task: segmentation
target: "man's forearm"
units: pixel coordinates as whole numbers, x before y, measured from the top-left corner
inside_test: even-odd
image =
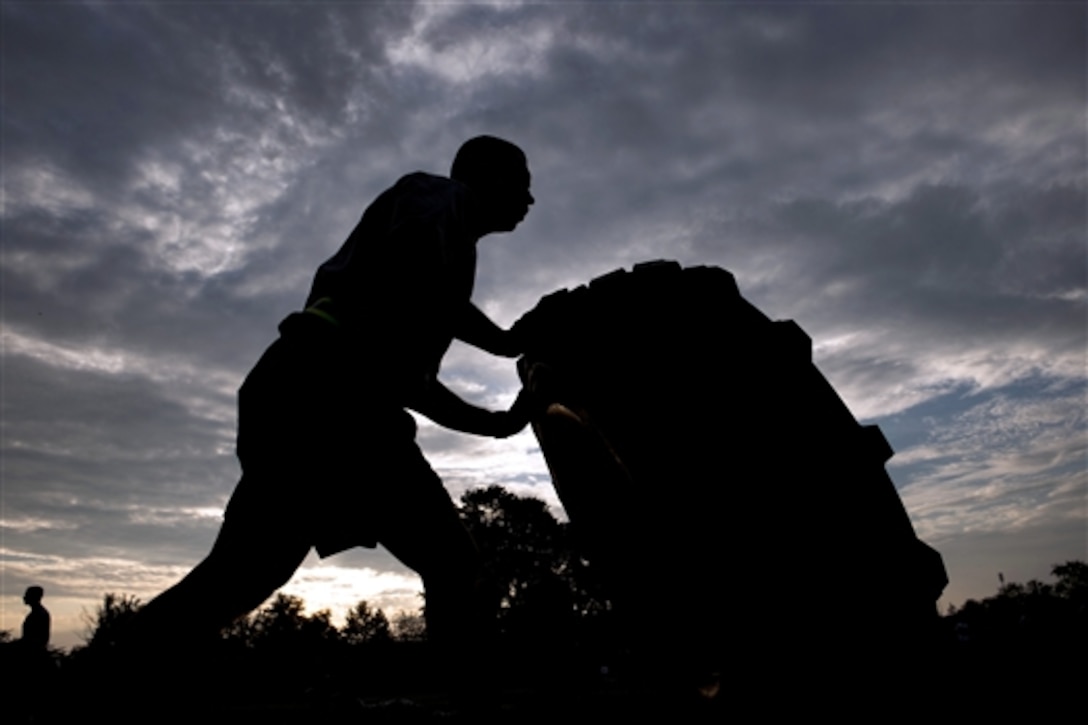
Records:
[[[407,407],[420,413],[439,425],[462,432],[493,437],[505,437],[511,435],[524,427],[525,423],[514,419],[508,411],[491,411],[469,404],[436,380],[431,380],[428,386],[414,399],[408,403]]]
[[[496,355],[515,357],[522,352],[510,332],[500,328],[473,304],[469,303],[459,319],[455,332],[455,336],[462,341]]]

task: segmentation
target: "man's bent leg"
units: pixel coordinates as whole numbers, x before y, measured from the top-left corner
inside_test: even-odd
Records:
[[[420,574],[425,588],[428,638],[442,646],[449,643],[455,646],[481,634],[480,596],[482,568],[478,549],[470,534],[460,521],[457,510],[438,476],[431,468],[416,445],[411,441],[396,458],[387,463],[395,472],[395,478],[384,485],[376,497],[381,512],[375,519],[377,540],[402,562]]]
[[[443,646],[448,643],[460,643],[479,634],[481,619],[479,601],[482,570],[478,550],[470,534],[461,523],[452,502],[442,488],[445,501],[437,501],[431,496],[427,502],[415,502],[413,511],[398,511],[380,533],[379,540],[395,557],[418,573],[423,580],[426,597],[425,612],[429,639]]]
[[[477,708],[490,699],[488,694],[494,686],[488,665],[493,653],[491,610],[486,606],[479,552],[470,534],[460,521],[455,507],[437,477],[424,462],[431,481],[424,495],[415,481],[410,487],[416,494],[410,504],[403,503],[382,522],[378,539],[394,556],[420,574],[425,588],[425,615],[428,639],[434,649],[436,673],[462,707]]]

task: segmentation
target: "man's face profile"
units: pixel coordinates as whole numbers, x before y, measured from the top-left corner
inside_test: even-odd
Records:
[[[496,175],[494,184],[489,186],[485,192],[494,230],[500,232],[513,231],[526,216],[530,207],[535,201],[530,191],[531,176],[526,165],[522,163],[518,167],[506,170],[502,173]]]

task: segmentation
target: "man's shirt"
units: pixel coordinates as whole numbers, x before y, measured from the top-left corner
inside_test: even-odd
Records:
[[[470,190],[458,181],[418,172],[405,176],[372,203],[339,251],[318,268],[306,306],[326,297],[333,299],[336,318],[342,319],[348,334],[354,336],[367,368],[382,379],[374,381],[404,401],[437,375],[440,363],[454,336],[457,322],[470,303],[475,277],[477,237],[471,229],[472,199]]]
[[[51,619],[49,612],[41,604],[32,606],[22,625],[22,640],[24,645],[35,650],[45,650],[50,639]]]

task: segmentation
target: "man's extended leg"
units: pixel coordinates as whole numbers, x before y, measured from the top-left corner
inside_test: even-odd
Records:
[[[294,532],[264,521],[239,521],[227,515],[210,554],[182,580],[147,604],[140,612],[136,631],[139,636],[160,643],[164,641],[184,642],[213,636],[237,618],[253,610],[290,579],[309,551],[310,544]]]

